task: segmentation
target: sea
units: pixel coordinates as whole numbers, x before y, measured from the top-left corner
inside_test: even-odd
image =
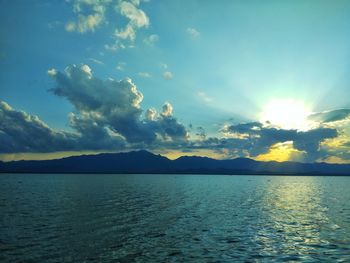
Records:
[[[139,174],[132,175],[98,174],[0,174],[0,262],[195,262],[350,262],[350,177],[314,176],[179,175],[161,174],[157,175]]]

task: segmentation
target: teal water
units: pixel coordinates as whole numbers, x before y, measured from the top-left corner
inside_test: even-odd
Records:
[[[0,179],[0,262],[350,262],[350,177],[236,176],[206,175],[54,175],[11,175],[1,174]]]

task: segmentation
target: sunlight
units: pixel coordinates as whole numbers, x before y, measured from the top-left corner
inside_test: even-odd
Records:
[[[273,100],[266,105],[260,115],[260,121],[263,123],[269,123],[274,126],[284,129],[288,129],[307,130],[311,128],[311,123],[306,119],[311,112],[311,111],[303,102],[290,99],[284,99],[280,100]]]
[[[290,161],[301,161],[303,158],[304,152],[298,150],[293,148],[293,145],[291,141],[289,141],[282,143],[278,143],[270,147],[269,151],[265,153],[261,154],[254,158],[255,160],[260,161],[275,161],[279,162]]]
[[[285,253],[308,253],[308,247],[299,247],[294,244],[301,242],[308,244],[318,244],[322,242],[318,229],[322,226],[326,226],[336,228],[336,224],[330,224],[330,220],[327,215],[328,208],[324,206],[321,199],[322,193],[319,186],[319,181],[314,177],[305,177],[301,179],[297,179],[292,177],[285,177],[269,182],[268,193],[264,196],[265,208],[272,222],[271,227],[283,237],[284,243],[283,249]],[[256,237],[258,241],[264,244],[264,250],[269,251],[276,248],[277,244],[273,239],[267,238],[261,238],[270,232],[265,230],[269,228],[262,228]]]

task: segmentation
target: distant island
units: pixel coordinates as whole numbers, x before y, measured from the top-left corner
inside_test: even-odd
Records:
[[[350,175],[350,164],[310,163],[286,162],[274,162],[276,161],[264,162],[257,161],[247,158],[241,158],[222,160],[218,160],[206,157],[190,156],[184,156],[175,160],[171,160],[163,156],[154,154],[150,152],[142,150],[122,153],[108,153],[93,155],[84,155],[52,160],[0,162],[0,173],[105,173],[128,174],[132,173],[147,174],[221,174],[244,175]]]

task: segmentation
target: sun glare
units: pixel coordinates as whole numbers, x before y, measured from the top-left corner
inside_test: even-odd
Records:
[[[310,123],[307,118],[311,111],[303,102],[290,99],[284,100],[274,100],[269,103],[264,107],[262,112],[260,116],[260,121],[264,123],[269,123],[274,126],[284,129],[289,129],[306,130],[310,129]]]

